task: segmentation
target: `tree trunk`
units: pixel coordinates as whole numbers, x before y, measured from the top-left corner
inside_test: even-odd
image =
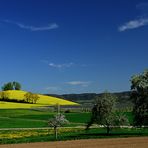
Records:
[[[57,141],[58,136],[57,127],[54,127],[54,130],[55,138]]]
[[[110,129],[109,125],[108,127],[107,125],[107,135],[109,135]]]

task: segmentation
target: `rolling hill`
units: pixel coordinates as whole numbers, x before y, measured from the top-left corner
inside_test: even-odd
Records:
[[[39,98],[36,104],[20,103],[5,102],[1,100],[0,101],[0,108],[26,108],[35,107],[48,106],[52,106],[57,104],[66,106],[69,105],[79,105],[79,104],[74,102],[62,99],[55,97],[42,95],[38,94]],[[28,92],[20,90],[19,90],[9,90],[4,92],[7,92],[8,96],[9,99],[12,100],[10,99],[22,100],[24,99],[24,95]]]

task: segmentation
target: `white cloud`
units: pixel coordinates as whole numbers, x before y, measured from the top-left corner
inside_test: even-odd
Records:
[[[58,28],[59,27],[56,23],[52,23],[46,26],[37,27],[35,26],[31,26],[25,25],[21,23],[16,22],[8,20],[4,20],[4,22],[16,25],[17,26],[22,29],[24,29],[32,31],[46,31]]]
[[[54,91],[60,90],[59,89],[59,87],[53,86],[49,86],[45,88],[45,90]]]
[[[133,29],[148,25],[148,18],[144,18],[142,19],[132,20],[119,27],[119,30],[120,32],[125,31],[131,29]]]
[[[68,68],[74,65],[75,64],[71,62],[71,63],[60,64],[50,63],[49,64],[50,67],[57,68]]]
[[[92,82],[88,81],[69,81],[71,82],[66,82],[66,84],[73,85],[79,85],[83,87],[85,87],[90,86],[88,85]]]

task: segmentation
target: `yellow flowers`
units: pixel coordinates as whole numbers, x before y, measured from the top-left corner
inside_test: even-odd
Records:
[[[30,137],[35,136],[33,137],[40,136],[52,135],[54,134],[54,130],[52,129],[43,129],[41,130],[14,130],[10,131],[12,130],[6,131],[0,131],[0,139],[10,139],[21,138]],[[59,134],[73,132],[77,132],[81,130],[82,129],[67,128],[60,128],[59,130]]]
[[[37,95],[39,96],[39,98],[36,104],[32,104],[18,103],[6,102],[0,101],[0,108],[28,108],[35,107],[48,106],[57,105],[55,104],[64,105],[80,105],[74,102],[69,101],[62,99],[50,96],[41,95]],[[12,99],[23,100],[25,96],[24,96],[27,92],[19,90],[7,90],[9,91],[4,91],[6,92],[9,99]]]

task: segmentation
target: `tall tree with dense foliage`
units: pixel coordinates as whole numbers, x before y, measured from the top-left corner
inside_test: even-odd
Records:
[[[96,100],[96,102],[92,110],[92,114],[90,122],[88,123],[86,129],[87,129],[94,123],[99,124],[97,125],[102,125],[106,128],[107,132],[108,135],[110,131],[110,130],[113,126],[117,126],[117,125],[119,126],[123,124],[127,124],[128,122],[125,116],[121,115],[116,115],[115,112],[116,97],[110,93],[109,92],[105,92],[101,97],[97,97]]]
[[[137,126],[148,125],[148,70],[146,70],[141,74],[132,76],[131,81],[131,91],[132,89],[131,95],[132,100],[133,98],[134,106],[133,110],[134,116],[134,125]]]

